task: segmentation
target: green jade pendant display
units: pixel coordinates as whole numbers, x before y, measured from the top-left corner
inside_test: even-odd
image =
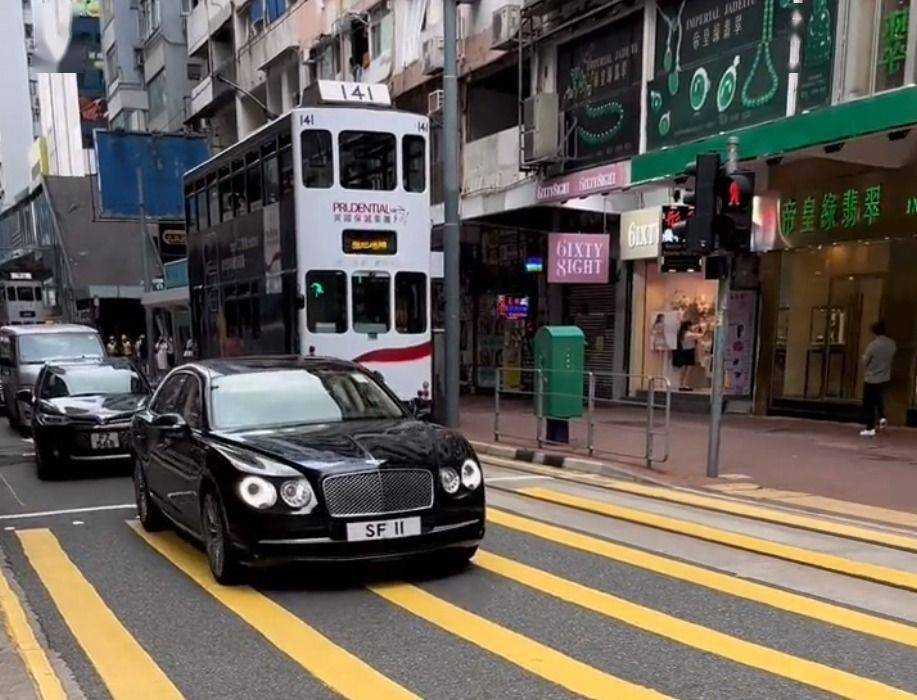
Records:
[[[741,103],[743,107],[753,109],[761,107],[772,101],[776,95],[779,88],[779,77],[774,65],[772,50],[772,46],[774,35],[775,0],[764,0],[762,30],[762,36],[758,46],[752,66],[742,88],[741,95]],[[762,60],[770,81],[769,88],[759,95],[751,95],[751,86],[762,64]]]

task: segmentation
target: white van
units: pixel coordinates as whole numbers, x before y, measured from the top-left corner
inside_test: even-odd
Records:
[[[98,359],[106,356],[105,348],[97,331],[93,327],[70,324],[46,324],[42,325],[3,326],[0,330],[0,375],[9,423],[13,429],[30,428],[31,414],[30,404],[20,392],[32,389],[39,372],[47,361]]]

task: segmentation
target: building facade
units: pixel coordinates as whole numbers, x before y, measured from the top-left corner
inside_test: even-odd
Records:
[[[679,215],[686,166],[701,152],[725,153],[727,136],[739,136],[741,167],[756,174],[756,222],[752,250],[738,258],[731,285],[727,388],[730,410],[850,418],[858,411],[861,354],[872,322],[884,316],[899,347],[890,399],[892,420],[914,423],[917,406],[917,330],[911,285],[917,201],[905,190],[915,164],[917,19],[909,0],[827,0],[739,2],[728,0],[582,0],[479,0],[458,5],[459,43],[463,281],[462,380],[471,391],[492,388],[497,365],[526,365],[532,332],[543,323],[578,323],[587,333],[587,365],[598,371],[665,377],[683,391],[678,400],[703,410],[711,380],[710,353],[718,287],[699,263],[662,255],[665,232]],[[387,82],[398,107],[432,116],[434,164],[441,144],[442,3],[426,0],[189,0],[185,63],[203,66],[192,82],[185,124],[208,135],[212,148],[224,148],[298,103],[302,90],[321,78]],[[568,275],[571,234],[586,234],[605,258],[602,276]],[[673,361],[684,323],[693,333],[694,359],[687,369]],[[442,222],[441,171],[434,165],[434,231]],[[626,383],[613,392],[635,391]]]
[[[102,38],[108,101],[108,117],[111,128],[133,131],[150,131],[171,133],[183,131],[189,112],[192,86],[204,70],[201,62],[188,57],[186,27],[190,9],[187,0],[103,0],[101,14]]]

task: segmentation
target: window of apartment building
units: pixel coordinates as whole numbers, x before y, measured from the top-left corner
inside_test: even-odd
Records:
[[[160,0],[140,0],[140,10],[139,14],[140,32],[141,37],[146,38],[150,37],[159,27],[161,23],[161,11]]]
[[[189,80],[195,83],[200,82],[203,76],[203,66],[199,63],[189,63],[187,66],[187,76]]]
[[[149,82],[148,87],[149,111],[150,119],[154,120],[161,115],[165,113],[167,106],[166,83],[165,70],[163,69]]]
[[[313,50],[313,80],[333,80],[338,78],[340,71],[340,40],[336,38]]]
[[[383,3],[370,13],[370,58],[373,60],[386,53],[391,53],[393,42],[393,14],[390,10],[387,3]]]
[[[119,76],[119,69],[116,51],[116,46],[112,45],[106,53],[105,62],[106,81],[110,84],[116,80]]]

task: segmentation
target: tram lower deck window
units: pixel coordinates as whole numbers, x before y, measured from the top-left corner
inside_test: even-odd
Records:
[[[396,329],[399,334],[417,334],[424,333],[427,328],[427,278],[424,273],[416,272],[398,272],[395,277],[395,307]]]
[[[358,333],[377,334],[387,333],[391,326],[390,289],[390,277],[388,273],[370,272],[356,272],[352,278],[353,316],[353,330]]]
[[[362,131],[344,131],[339,134],[340,170],[341,186],[348,189],[390,191],[395,189],[397,184],[397,151],[395,135],[386,133]]]
[[[306,276],[307,314],[307,327],[311,333],[344,333],[347,329],[347,276],[343,271],[329,270],[314,270],[308,272]]]

